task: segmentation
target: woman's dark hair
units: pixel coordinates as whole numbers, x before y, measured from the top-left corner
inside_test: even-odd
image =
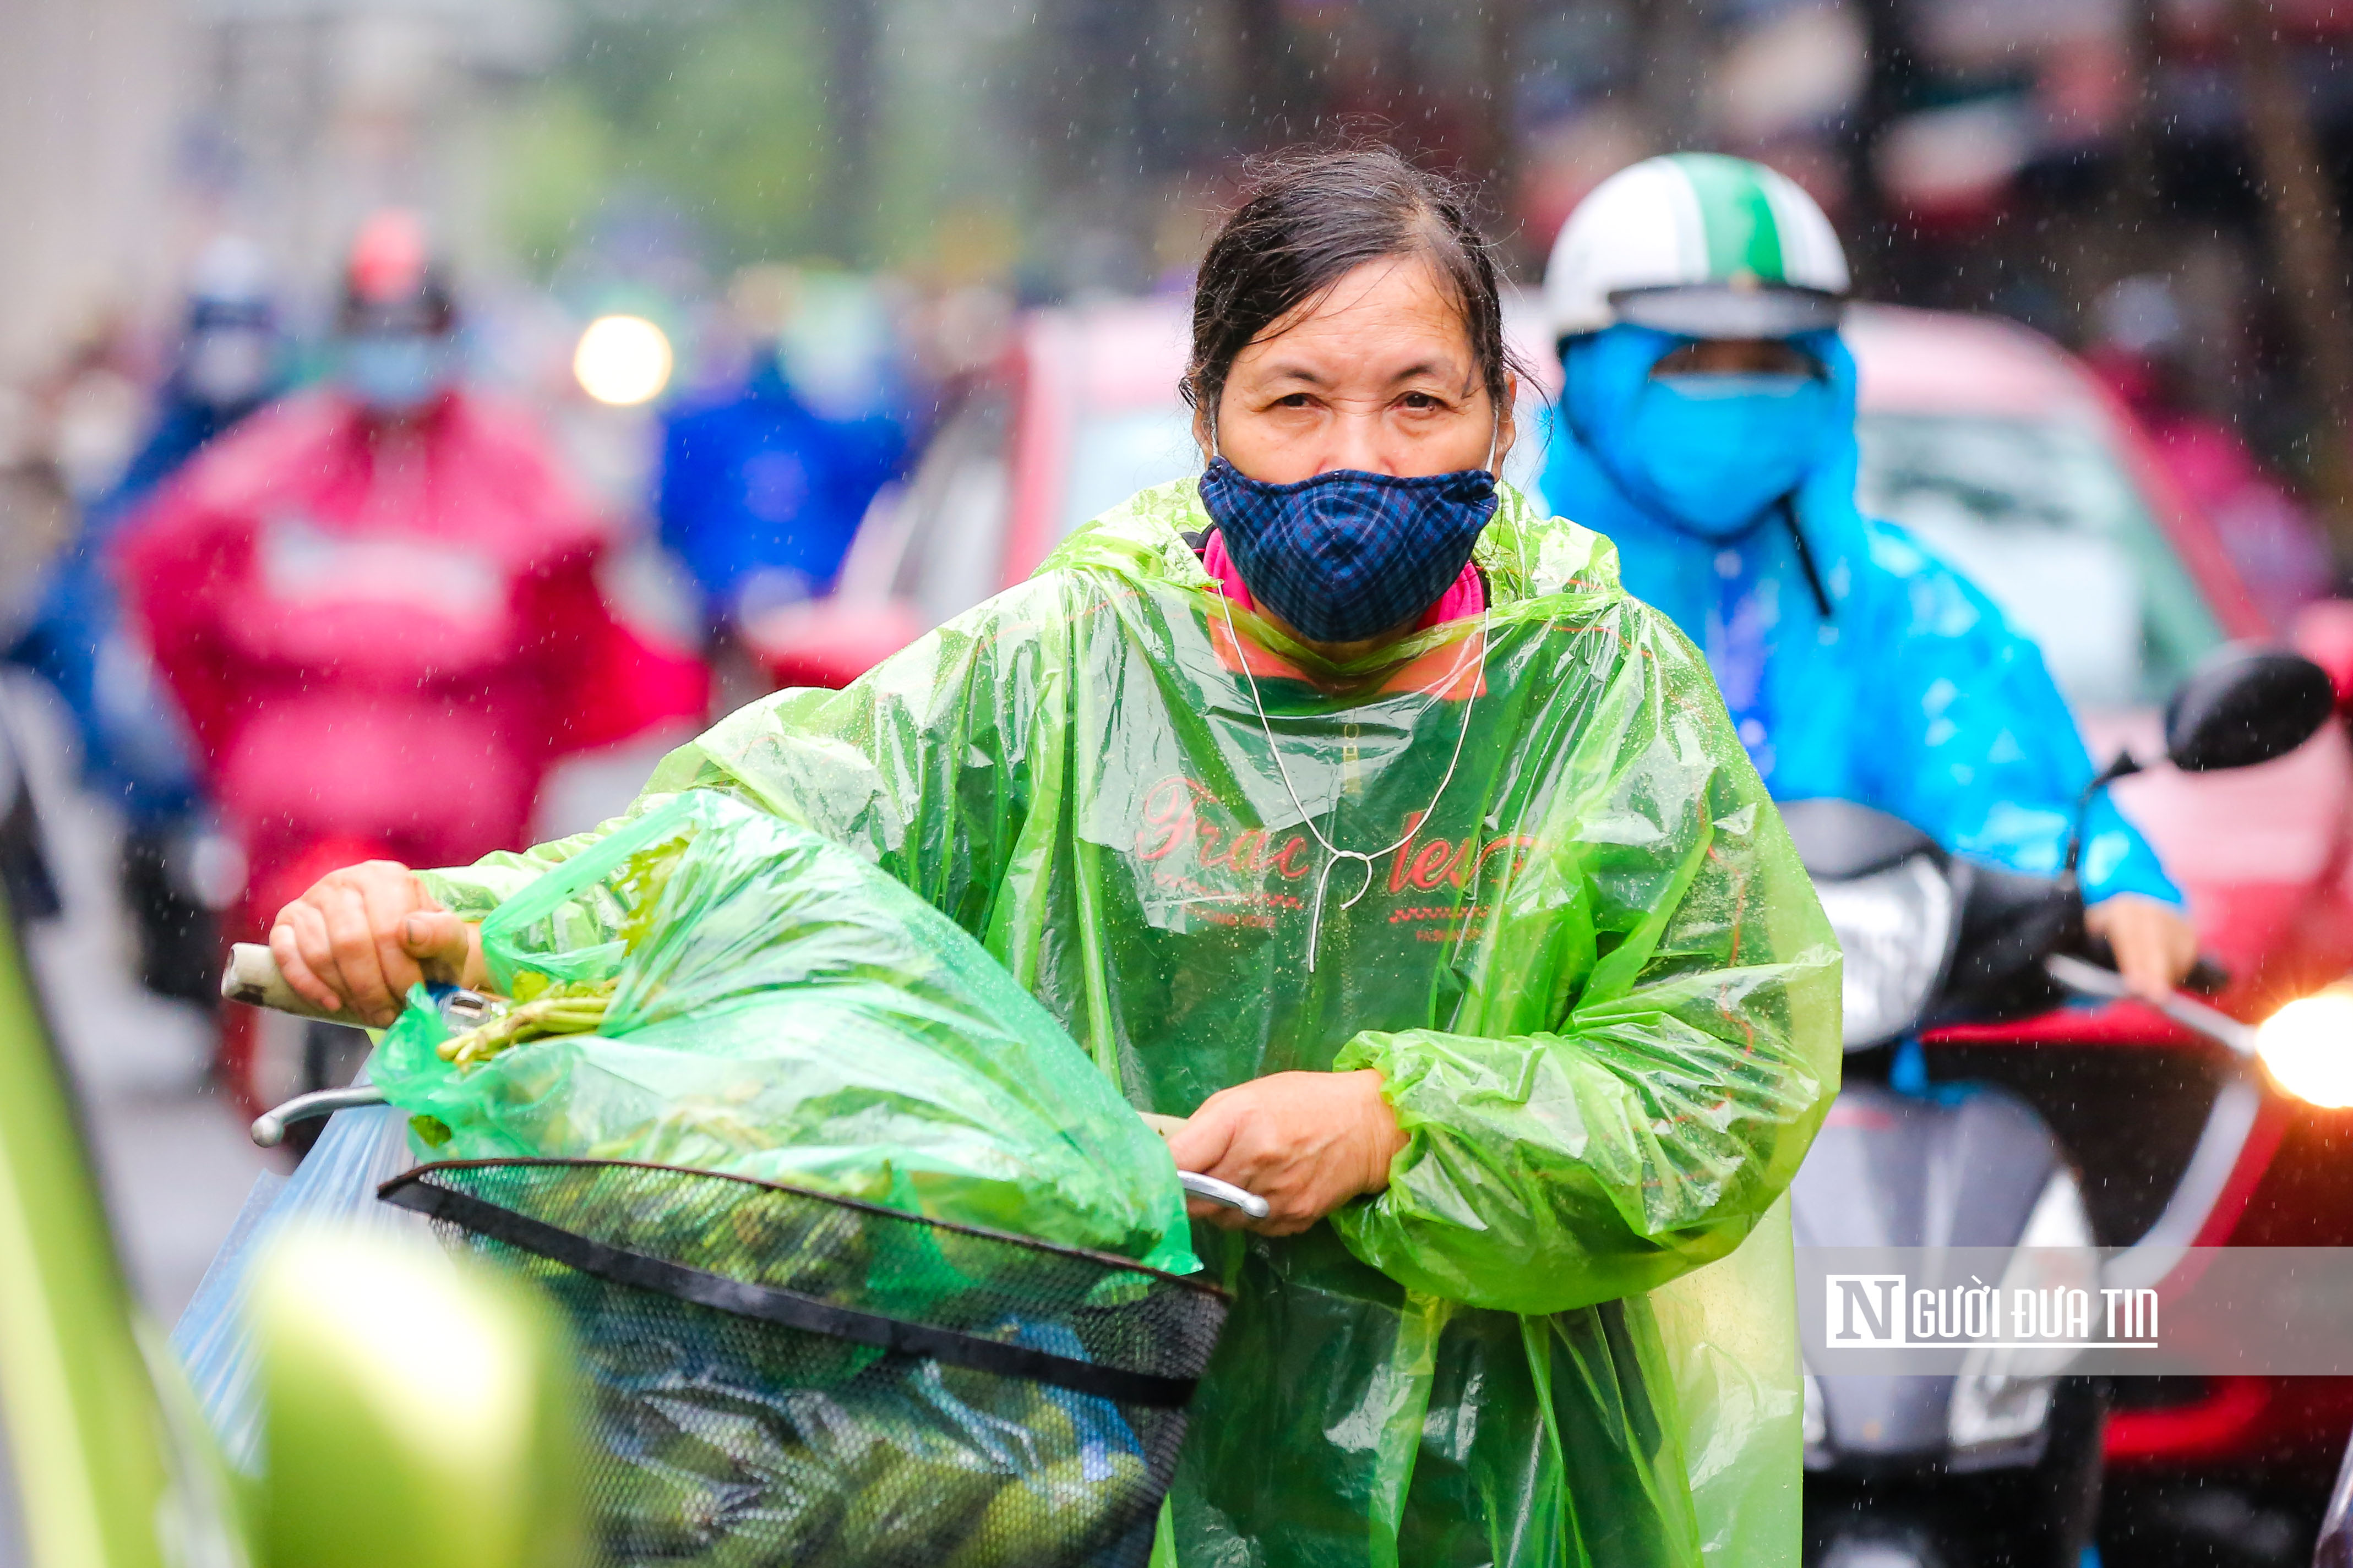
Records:
[[[1487,244],[1470,218],[1470,193],[1445,178],[1417,168],[1388,146],[1285,154],[1253,166],[1242,198],[1215,235],[1201,267],[1194,298],[1191,355],[1179,388],[1188,405],[1214,413],[1237,355],[1270,328],[1366,261],[1417,255],[1427,261],[1459,309],[1487,393],[1502,407],[1507,370],[1518,369],[1504,344],[1497,279]]]

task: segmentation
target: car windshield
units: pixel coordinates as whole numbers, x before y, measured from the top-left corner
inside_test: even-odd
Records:
[[[2113,453],[2095,432],[2080,425],[1978,416],[1890,413],[1865,415],[1859,423],[1862,463],[1858,498],[1865,512],[1903,525],[1991,596],[2018,628],[2036,642],[2063,692],[2080,711],[2160,702],[2200,657],[2223,639],[2216,618]]]
[[[1139,490],[1198,471],[1201,460],[1191,433],[1191,412],[1181,402],[1087,415],[1078,422],[1059,531],[1063,536]]]

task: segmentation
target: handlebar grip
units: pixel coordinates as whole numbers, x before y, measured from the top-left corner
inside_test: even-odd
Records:
[[[2180,984],[2181,989],[2204,996],[2217,995],[2228,988],[2232,979],[2230,970],[2213,958],[2200,954]],[[2082,943],[2082,954],[2104,968],[2115,969],[2116,963],[2112,948],[2104,937],[2086,934]]]
[[[2218,995],[2229,988],[2232,976],[2230,970],[2219,962],[2200,954],[2181,984],[2184,989],[2207,996]]]
[[[227,1000],[311,1019],[347,1024],[354,1022],[348,1014],[327,1012],[289,986],[269,948],[260,943],[237,943],[232,946],[230,958],[221,978],[221,995]]]

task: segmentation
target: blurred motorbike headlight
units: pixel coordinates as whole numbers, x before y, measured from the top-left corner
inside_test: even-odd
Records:
[[[2256,1029],[2256,1051],[2274,1081],[2286,1092],[2319,1108],[2335,1109],[2353,1108],[2353,986],[2338,985],[2286,1004]]]
[[[1955,1382],[1947,1432],[1957,1458],[1982,1457],[2015,1447],[2036,1447],[2049,1417],[2058,1377],[2075,1352],[2064,1350],[1990,1350],[1972,1349]],[[2003,1300],[2022,1290],[2079,1289],[2096,1293],[2100,1281],[2100,1266],[2094,1235],[2077,1183],[2063,1169],[2051,1177],[2032,1210],[2001,1281]],[[2031,1462],[2032,1453],[2021,1453],[2019,1462]]]
[[[1913,1025],[1926,1005],[1943,972],[1951,942],[1957,904],[1951,882],[1928,856],[1918,854],[1885,869],[1849,880],[1817,880],[1816,892],[1843,950],[1844,1046],[1851,1051],[1896,1037]]]
[[[674,367],[674,353],[667,336],[654,322],[637,316],[616,314],[597,318],[584,331],[575,348],[574,373],[584,392],[599,403],[612,406],[633,406],[651,401],[668,385]]]
[[[1948,1417],[1948,1435],[1957,1452],[2004,1447],[2035,1436],[2047,1423],[2056,1380],[2050,1377],[1981,1373],[1961,1375],[1956,1384]]]

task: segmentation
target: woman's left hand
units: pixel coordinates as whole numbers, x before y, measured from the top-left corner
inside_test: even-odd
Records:
[[[2085,928],[2109,943],[2117,969],[2137,994],[2151,1002],[2163,1002],[2192,968],[2198,957],[2198,935],[2193,926],[2177,908],[2144,895],[2116,894],[2094,905],[2086,911]]]
[[[1274,1236],[1297,1234],[1358,1194],[1386,1189],[1390,1161],[1408,1142],[1382,1093],[1382,1074],[1367,1068],[1347,1073],[1285,1071],[1216,1092],[1167,1140],[1178,1169],[1215,1177],[1256,1194],[1271,1205],[1267,1219],[1251,1221],[1237,1211],[1195,1199],[1187,1203],[1190,1214],[1229,1228],[1246,1228]]]

